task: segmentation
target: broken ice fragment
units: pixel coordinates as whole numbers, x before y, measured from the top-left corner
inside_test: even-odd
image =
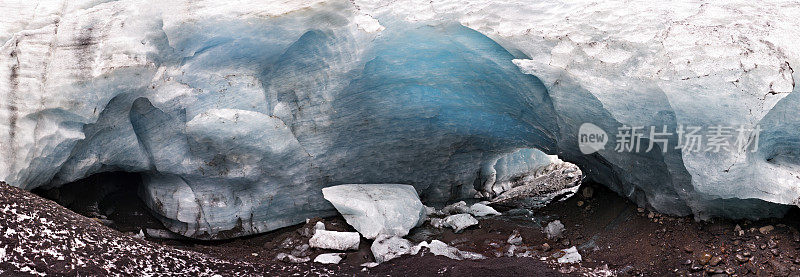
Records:
[[[574,245],[573,247],[566,249],[561,250],[559,254],[562,256],[558,258],[558,263],[576,263],[581,262],[582,258],[577,249]]]
[[[485,205],[481,203],[476,203],[469,207],[469,213],[475,216],[479,217],[491,215],[500,215],[501,213],[497,211],[493,208],[489,206]]]
[[[367,262],[369,263],[364,263],[360,265],[360,266],[368,268],[371,268],[376,266],[380,264],[376,262]]]
[[[376,239],[371,248],[373,255],[378,263],[384,262],[406,254],[415,255],[423,248],[428,248],[431,254],[442,256],[457,260],[468,259],[485,259],[483,255],[467,251],[462,251],[439,240],[433,240],[429,243],[424,241],[415,246],[408,240],[398,237],[384,238]]]
[[[469,213],[469,208],[466,203],[467,202],[461,201],[449,205],[442,208],[441,213],[445,215],[460,214],[465,213]]]
[[[416,254],[423,247],[428,248],[432,254],[447,257],[451,259],[459,260],[466,259],[486,259],[483,255],[477,253],[466,251],[462,251],[443,242],[438,240],[432,240],[430,243],[422,242],[415,247],[417,249],[413,252]]]
[[[370,249],[377,263],[381,263],[406,254],[412,254],[414,247],[411,242],[405,239],[396,236],[394,237],[389,237],[379,238],[374,241]]]
[[[286,262],[295,263],[302,263],[310,261],[310,257],[298,257],[288,254],[284,253],[281,253],[277,254],[275,259],[278,260]]]
[[[445,217],[443,224],[446,227],[454,228],[454,232],[458,233],[464,229],[479,223],[472,215],[468,214],[456,214],[458,215],[453,215]]]
[[[355,232],[344,232],[321,230],[317,230],[314,235],[309,241],[309,245],[314,248],[330,249],[337,250],[357,250],[359,245],[360,239],[359,233]]]
[[[420,201],[416,191],[412,186],[399,184],[345,184],[322,189],[324,198],[333,204],[345,220],[367,239],[374,239],[380,235],[391,236],[404,236],[408,234],[409,230],[423,223],[426,218],[427,209]]]
[[[441,228],[445,227],[444,223],[444,219],[440,218],[431,218],[430,222],[431,226],[435,227],[436,228]]]
[[[523,239],[522,237],[517,230],[514,230],[513,234],[509,236],[509,237],[507,240],[508,243],[513,245],[517,245],[521,244]]]
[[[314,260],[314,262],[325,264],[337,264],[343,259],[344,253],[325,253],[317,256]]]
[[[550,222],[543,230],[546,235],[548,239],[556,239],[560,238],[565,230],[565,229],[564,225],[558,220],[557,220]]]

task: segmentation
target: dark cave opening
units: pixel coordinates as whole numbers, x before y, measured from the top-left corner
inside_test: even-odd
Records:
[[[139,196],[139,190],[142,185],[142,179],[139,173],[116,171],[95,174],[79,180],[57,187],[44,189],[40,188],[34,189],[32,192],[45,198],[52,200],[60,205],[112,228],[125,233],[134,233],[145,232],[149,229],[154,230],[165,230],[164,226],[152,213]]]

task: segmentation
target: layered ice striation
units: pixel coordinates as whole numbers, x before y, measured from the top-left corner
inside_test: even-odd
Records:
[[[83,6],[66,3],[63,13],[47,14],[34,33],[31,25],[10,35],[3,47],[6,81],[1,94],[6,105],[2,111],[0,139],[5,158],[0,163],[0,177],[23,188],[60,185],[98,172],[118,170],[144,173],[143,198],[170,230],[187,236],[212,239],[262,232],[301,222],[306,218],[336,214],[332,206],[322,198],[321,188],[342,183],[411,183],[424,201],[434,204],[473,196],[482,164],[522,148],[555,149],[556,115],[543,84],[535,76],[524,74],[512,63],[513,56],[495,42],[477,32],[457,24],[428,25],[389,21],[377,29],[349,3],[328,3],[305,6],[283,15],[249,13],[253,6],[212,10],[193,2],[153,12],[139,3],[122,1]]]
[[[508,182],[534,174],[537,168],[551,163],[545,152],[580,166],[583,173],[643,205],[674,214],[709,216],[752,217],[779,215],[791,204],[797,204],[800,162],[800,98],[792,67],[800,62],[798,21],[775,18],[794,18],[800,8],[788,3],[703,3],[691,1],[642,5],[607,2],[513,1],[239,1],[219,3],[210,1],[54,1],[1,2],[0,26],[0,179],[25,189],[59,185],[105,171],[141,172],[145,178],[141,196],[171,230],[195,238],[215,239],[267,231],[301,222],[306,218],[335,214],[333,207],[322,198],[321,188],[345,183],[400,183],[413,185],[424,203],[434,205],[475,195],[490,198],[509,188]],[[761,125],[759,150],[743,154],[681,151],[671,148],[643,153],[619,153],[610,148],[585,156],[577,146],[578,127],[588,121],[613,134],[620,126],[739,125]]]

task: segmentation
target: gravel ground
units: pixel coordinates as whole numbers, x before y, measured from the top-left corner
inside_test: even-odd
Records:
[[[504,215],[481,218],[480,223],[459,233],[426,225],[413,229],[407,238],[413,242],[440,240],[459,249],[483,254],[488,259],[458,261],[424,252],[415,256],[404,256],[370,268],[361,265],[373,261],[369,248],[371,241],[362,238],[360,249],[346,252],[344,260],[339,265],[324,265],[312,262],[294,263],[275,259],[281,252],[311,259],[329,250],[305,249],[309,231],[317,221],[324,221],[327,230],[354,231],[341,217],[309,219],[307,223],[280,229],[264,234],[222,241],[164,240],[137,237],[133,231],[143,224],[150,229],[159,227],[137,201],[132,201],[130,193],[109,192],[91,201],[75,202],[68,206],[82,215],[37,195],[0,183],[0,275],[161,275],[166,274],[208,276],[306,276],[310,275],[379,276],[520,276],[581,275],[585,276],[630,275],[659,276],[749,275],[768,276],[800,276],[800,234],[797,230],[800,213],[796,208],[786,218],[757,221],[716,220],[697,222],[690,218],[666,216],[644,210],[603,187],[589,185],[571,198],[534,211],[502,210]],[[583,258],[581,263],[563,265],[556,262],[561,249],[576,246]],[[547,239],[542,227],[555,220],[562,222],[566,228],[561,238]],[[508,241],[513,234],[522,237],[522,241],[514,244]],[[99,210],[106,210],[105,221],[97,218]],[[111,209],[113,203],[125,203]]]

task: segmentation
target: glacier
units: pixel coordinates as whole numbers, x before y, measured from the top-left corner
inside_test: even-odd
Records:
[[[439,205],[467,198],[497,194],[492,190],[551,163],[548,154],[578,165],[586,176],[639,203],[665,213],[708,217],[754,218],[780,216],[800,199],[800,95],[793,66],[800,64],[800,22],[794,19],[800,7],[781,1],[711,3],[684,1],[639,5],[614,1],[415,1],[162,1],[52,1],[2,2],[0,24],[0,180],[25,189],[59,186],[100,172],[121,171],[142,173],[144,183],[139,195],[171,231],[200,239],[218,239],[263,232],[302,222],[307,218],[336,214],[334,208],[322,198],[321,188],[348,183],[399,183],[413,185],[426,205]],[[612,134],[621,126],[759,125],[762,130],[757,152],[690,152],[671,148],[643,153],[616,152],[610,147],[585,156],[578,148],[578,127],[587,121]]]

